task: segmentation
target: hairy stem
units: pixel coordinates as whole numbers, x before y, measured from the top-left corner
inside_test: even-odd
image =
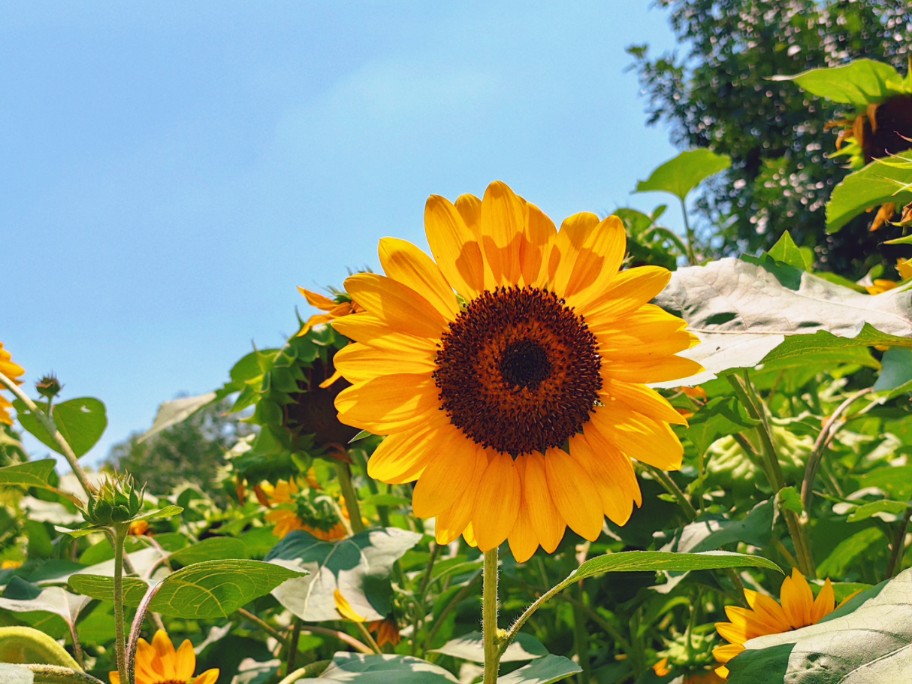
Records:
[[[499,648],[497,619],[498,613],[498,550],[495,548],[484,553],[483,580],[483,604],[482,617],[483,625],[482,629],[484,649],[484,667],[483,684],[495,684],[498,675],[501,652]]]
[[[133,679],[128,677],[125,621],[123,587],[124,559],[124,546],[129,524],[113,524],[109,531],[114,549],[114,603],[115,637],[116,658],[120,681],[126,684],[133,684]]]
[[[352,532],[356,534],[365,531],[365,529],[358,499],[352,480],[350,464],[336,461],[335,464],[341,487],[342,492],[349,518]]]

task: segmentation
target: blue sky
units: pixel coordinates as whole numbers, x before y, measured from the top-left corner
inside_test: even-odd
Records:
[[[85,460],[98,461],[114,443],[150,426],[158,404],[181,393],[198,394],[220,386],[233,362],[252,348],[278,345],[296,329],[295,307],[310,312],[295,288],[340,285],[349,268],[378,267],[377,240],[389,234],[426,246],[421,219],[427,195],[481,194],[490,180],[502,179],[557,220],[583,209],[605,214],[624,204],[650,209],[661,197],[629,195],[636,182],[675,153],[663,128],[645,128],[644,104],[625,46],[646,42],[658,53],[674,47],[666,16],[651,3],[610,0],[568,3],[351,1],[221,2],[8,3],[0,6],[0,248],[3,290],[0,338],[27,372],[27,389],[45,372],[55,371],[65,385],[63,399],[95,395],[107,404],[110,429]]]

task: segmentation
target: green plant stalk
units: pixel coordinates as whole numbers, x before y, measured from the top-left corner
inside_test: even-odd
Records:
[[[420,583],[417,595],[417,599],[413,604],[415,611],[413,622],[413,637],[411,647],[411,654],[416,656],[418,643],[417,636],[422,626],[423,620],[426,610],[425,600],[436,560],[439,553],[440,547],[437,543],[432,543],[430,557],[428,561],[428,565]]]
[[[323,660],[312,663],[300,668],[289,674],[278,683],[281,684],[293,684],[306,677],[308,678],[312,675],[318,674],[324,670],[329,665],[331,661],[327,660]]]
[[[353,485],[350,466],[346,463],[336,461],[335,465],[348,515],[353,533],[357,534],[365,530],[357,494]]]
[[[681,207],[687,241],[687,257],[690,265],[697,265],[697,263],[694,248],[695,237],[694,232],[690,224],[685,199],[679,197]]]
[[[295,616],[292,619],[292,627],[288,636],[285,670],[286,676],[294,671],[296,666],[296,662],[302,626],[301,620]]]
[[[125,621],[123,587],[124,557],[124,544],[130,524],[121,523],[110,526],[109,530],[114,550],[114,608],[115,630],[115,644],[117,665],[120,681],[126,684],[134,684],[134,680],[128,676]]]
[[[482,602],[482,630],[484,650],[484,665],[483,684],[495,684],[498,676],[499,668],[499,661],[502,654],[498,637],[497,619],[498,615],[498,550],[496,547],[484,553]]]
[[[772,434],[765,405],[757,394],[746,371],[739,377],[730,374],[727,379],[746,408],[750,416],[759,422],[757,430],[760,442],[760,452],[767,464],[770,484],[777,493],[785,487],[784,478],[773,441]],[[790,510],[783,510],[783,515],[795,548],[799,570],[808,578],[814,578],[816,573],[805,529],[796,513]]]
[[[381,654],[383,653],[382,649],[370,633],[365,623],[360,621],[354,623],[372,649],[372,654]]]
[[[588,633],[586,630],[586,617],[585,612],[579,606],[584,605],[585,595],[582,588],[582,582],[578,582],[576,588],[577,597],[579,604],[573,603],[574,633],[574,643],[579,665],[582,669],[580,676],[580,680],[582,684],[588,684],[591,680],[590,676],[589,645]]]
[[[52,436],[58,445],[89,500],[94,499],[94,489],[80,465],[77,457],[68,443],[59,431],[52,416],[41,410],[19,387],[15,382],[0,372],[0,382],[28,407],[32,413]]]
[[[895,576],[901,568],[905,549],[905,539],[912,516],[912,501],[910,501],[905,513],[898,524],[891,542],[891,550],[886,577],[891,578]]]
[[[673,495],[682,509],[691,521],[697,517],[698,513],[689,500],[686,495],[668,474],[660,469],[647,465],[646,468],[661,485],[665,488],[667,492]]]

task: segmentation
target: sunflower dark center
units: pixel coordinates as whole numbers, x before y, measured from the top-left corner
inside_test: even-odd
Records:
[[[465,308],[442,335],[433,376],[438,389],[441,406],[453,424],[477,444],[515,456],[561,446],[581,429],[595,406],[601,386],[601,360],[596,339],[583,318],[552,292],[532,287],[513,287],[484,292]]]
[[[508,346],[504,352],[500,364],[501,375],[506,383],[514,387],[535,389],[544,380],[550,375],[552,368],[546,352],[539,343],[526,339],[522,339]]]
[[[912,148],[912,99],[912,95],[897,95],[876,106],[871,114],[865,116],[862,144],[866,162],[886,157]]]

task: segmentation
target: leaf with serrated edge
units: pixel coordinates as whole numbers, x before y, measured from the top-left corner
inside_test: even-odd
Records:
[[[0,485],[49,488],[49,478],[55,467],[55,459],[43,459],[0,468]]]
[[[548,654],[509,674],[497,678],[497,684],[550,684],[567,678],[583,671],[580,666],[567,658],[560,656]]]

